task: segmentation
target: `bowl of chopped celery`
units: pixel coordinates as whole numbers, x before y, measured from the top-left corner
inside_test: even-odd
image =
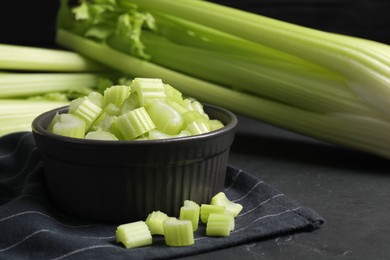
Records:
[[[176,89],[158,79],[135,78],[129,86],[121,85],[109,87],[102,93],[93,92],[87,96],[71,101],[69,105],[43,113],[32,122],[32,130],[37,147],[41,154],[47,187],[53,204],[63,211],[76,216],[102,221],[125,222],[143,219],[151,212],[159,210],[173,216],[178,215],[183,200],[192,200],[200,204],[209,201],[211,197],[223,189],[230,147],[233,142],[237,121],[236,116],[228,110],[211,105],[201,103],[191,98],[185,97]]]

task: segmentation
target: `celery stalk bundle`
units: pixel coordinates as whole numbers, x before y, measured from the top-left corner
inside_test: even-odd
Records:
[[[200,0],[98,0],[82,0],[78,6],[70,7],[67,0],[63,0],[58,15],[57,42],[61,45],[127,74],[139,77],[158,77],[170,84],[174,84],[181,91],[202,101],[222,106],[238,113],[316,138],[390,158],[390,46],[362,39],[328,33],[291,24]]]

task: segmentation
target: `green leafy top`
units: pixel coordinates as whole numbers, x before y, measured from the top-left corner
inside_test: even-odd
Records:
[[[150,13],[139,11],[136,5],[127,1],[119,0],[80,0],[80,4],[76,6],[69,6],[69,0],[61,0],[61,6],[57,18],[57,27],[66,29],[78,35],[88,38],[97,42],[107,44],[124,52],[146,60],[150,56],[144,52],[145,47],[140,38],[141,33],[143,28],[151,30],[155,30],[155,22],[153,17]]]

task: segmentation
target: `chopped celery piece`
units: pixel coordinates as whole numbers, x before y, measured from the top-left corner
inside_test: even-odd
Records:
[[[231,231],[234,230],[235,224],[234,218],[232,215],[216,213],[211,213],[209,216],[208,221],[206,227],[206,236],[229,236]]]
[[[100,130],[96,130],[98,131],[92,131],[88,132],[85,136],[85,139],[102,140],[110,140],[114,141],[119,139],[113,134],[109,132]]]
[[[163,224],[164,222],[168,217],[168,215],[163,212],[159,211],[152,211],[154,212],[150,213],[145,221],[152,235],[158,234],[159,235],[164,235],[164,228]]]
[[[196,111],[189,111],[183,114],[182,115],[182,116],[187,127],[186,128],[192,133],[190,134],[196,135],[206,133],[210,131],[209,127],[208,129],[207,119],[198,112]]]
[[[101,93],[94,91],[90,93],[87,96],[89,100],[99,107],[103,108],[103,95]]]
[[[95,120],[91,126],[90,125],[89,131],[95,131],[99,129],[103,131],[110,131],[112,123],[115,121],[116,117],[112,115],[110,115],[106,112],[102,112],[100,116]]]
[[[185,199],[184,204],[180,209],[180,215],[179,219],[184,220],[190,220],[192,223],[193,227],[193,231],[195,231],[198,229],[200,212],[200,206],[195,202],[190,200],[186,200]]]
[[[200,211],[200,218],[202,223],[206,223],[208,222],[208,218],[211,213],[216,213],[225,214],[226,212],[226,208],[225,206],[217,205],[205,204],[201,204]]]
[[[194,244],[194,235],[192,223],[190,220],[180,220],[176,218],[172,217],[170,217],[165,220],[163,224],[164,228],[164,235],[165,243],[170,246],[188,246]]]
[[[123,114],[130,111],[135,109],[139,107],[140,107],[140,105],[138,95],[136,92],[132,92],[129,97],[125,100],[124,101],[120,109],[122,114]]]
[[[84,137],[86,130],[86,125],[85,121],[76,116],[72,114],[61,114],[57,117],[55,117],[56,122],[54,123],[53,128],[53,133],[65,136],[77,138],[84,138]]]
[[[119,107],[112,103],[108,104],[108,105],[104,107],[103,112],[104,114],[104,112],[108,114],[108,115],[112,115],[115,116],[120,115],[121,110],[120,109]]]
[[[214,119],[212,119],[207,122],[208,128],[211,131],[217,130],[224,127],[223,123],[221,121]]]
[[[180,102],[182,101],[183,97],[182,98],[182,93],[170,85],[168,84],[164,84],[164,87],[167,98],[173,101]]]
[[[149,115],[152,120],[156,126],[157,129],[169,135],[173,135],[177,134],[181,131],[183,124],[183,120],[180,114],[173,108],[169,104],[164,101],[159,100],[155,100],[146,108]]]
[[[152,244],[152,236],[148,228],[148,227],[144,221],[136,221],[138,222],[134,222],[121,225],[117,227],[116,234],[116,241],[121,243],[127,248],[133,248],[150,245]]]
[[[189,131],[185,130],[179,131],[181,132],[175,135],[169,135],[162,132],[156,129],[152,129],[154,130],[149,131],[148,135],[148,139],[151,140],[156,140],[174,138],[178,138],[183,137],[190,136],[192,135]]]
[[[132,82],[131,87],[135,90],[138,95],[140,105],[145,107],[157,99],[166,99],[166,95],[165,91],[164,84],[161,79],[153,78],[135,78]]]
[[[155,128],[155,126],[144,107],[139,108],[135,109],[117,117],[113,124],[114,124],[121,134],[126,140],[132,140],[139,136],[144,134]]]
[[[180,101],[177,101],[169,99],[168,98],[167,102],[171,107],[175,109],[178,113],[182,115],[183,114],[189,111],[189,110],[181,104],[184,102]]]
[[[211,198],[211,205],[216,205],[225,206],[226,208],[226,213],[235,217],[240,213],[243,207],[241,204],[233,202],[227,198],[225,193],[224,192],[220,192]]]
[[[69,109],[69,113],[73,114],[84,120],[86,124],[86,132],[92,124],[99,116],[102,110],[103,109],[94,103],[94,102],[90,101],[88,97],[84,97],[71,101]]]
[[[106,106],[110,104],[111,103],[117,106],[117,107],[121,107],[125,99],[127,99],[130,94],[130,87],[125,85],[116,85],[105,89],[103,97],[104,102],[104,106]]]

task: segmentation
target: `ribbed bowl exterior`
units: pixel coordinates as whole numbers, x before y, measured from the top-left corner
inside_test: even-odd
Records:
[[[209,116],[220,120],[225,124],[224,128],[207,134],[187,138],[153,141],[115,141],[111,142],[99,141],[87,141],[80,139],[60,137],[44,130],[57,111],[53,110],[37,118],[33,123],[33,133],[38,148],[41,152],[48,190],[54,204],[65,212],[82,217],[104,221],[125,222],[145,219],[148,214],[155,210],[160,210],[171,216],[178,216],[180,208],[183,204],[184,200],[189,199],[200,203],[208,203],[213,195],[222,190],[224,185],[230,147],[233,141],[237,118],[228,111],[212,106],[205,105],[205,109]]]

